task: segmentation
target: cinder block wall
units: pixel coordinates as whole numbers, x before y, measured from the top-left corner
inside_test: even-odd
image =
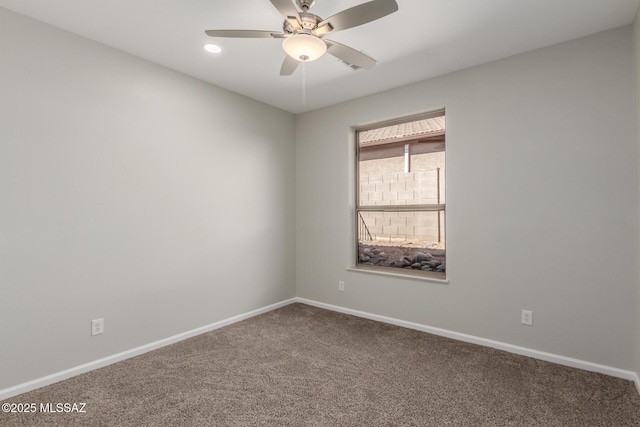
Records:
[[[376,206],[426,204],[445,203],[445,173],[444,152],[414,155],[411,159],[412,171],[404,173],[404,159],[400,157],[364,161],[359,164],[360,178],[360,205],[365,206]],[[444,242],[445,227],[444,212],[361,212],[362,217],[374,241],[406,243],[414,240],[426,243]],[[439,180],[440,193],[438,196],[438,178]]]

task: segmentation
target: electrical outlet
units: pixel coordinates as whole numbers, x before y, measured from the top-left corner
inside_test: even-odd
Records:
[[[91,333],[92,336],[98,335],[103,333],[104,331],[104,319],[102,318],[100,319],[96,319],[92,320],[91,325],[92,326]]]
[[[339,281],[338,286],[338,290],[340,291],[344,291],[345,286],[345,282],[343,281]]]
[[[532,311],[528,310],[522,310],[521,315],[521,322],[522,324],[532,326],[533,316],[533,315]]]

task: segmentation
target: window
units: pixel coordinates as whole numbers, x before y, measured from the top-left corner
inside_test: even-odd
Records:
[[[411,270],[413,274],[445,280],[446,271],[445,254],[445,120],[444,110],[433,113],[356,129],[356,179],[357,185],[356,216],[357,244],[356,263],[358,267],[383,271]]]

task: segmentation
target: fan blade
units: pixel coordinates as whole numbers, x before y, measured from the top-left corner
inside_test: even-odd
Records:
[[[345,10],[330,17],[319,23],[317,28],[314,32],[316,35],[321,36],[330,32],[342,30],[354,27],[379,19],[392,13],[398,11],[398,6],[395,0],[374,0]]]
[[[206,30],[205,33],[212,37],[222,37],[245,38],[283,38],[286,36],[282,33],[280,33],[269,31],[245,30]]]
[[[282,76],[287,76],[293,74],[293,73],[297,68],[300,62],[297,60],[287,55],[285,58],[281,67],[280,74]]]
[[[376,60],[363,53],[345,45],[335,42],[336,41],[325,40],[328,47],[327,52],[332,55],[348,64],[369,70],[377,64]]]
[[[301,29],[301,19],[299,15],[298,11],[291,1],[292,0],[270,0],[273,5],[286,20],[296,29]]]

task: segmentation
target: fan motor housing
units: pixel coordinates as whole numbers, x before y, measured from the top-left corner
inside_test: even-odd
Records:
[[[285,34],[308,33],[315,29],[322,20],[319,16],[309,13],[301,12],[299,14],[301,22],[301,29],[297,30],[293,27],[289,21],[285,20],[283,24],[283,30]]]

